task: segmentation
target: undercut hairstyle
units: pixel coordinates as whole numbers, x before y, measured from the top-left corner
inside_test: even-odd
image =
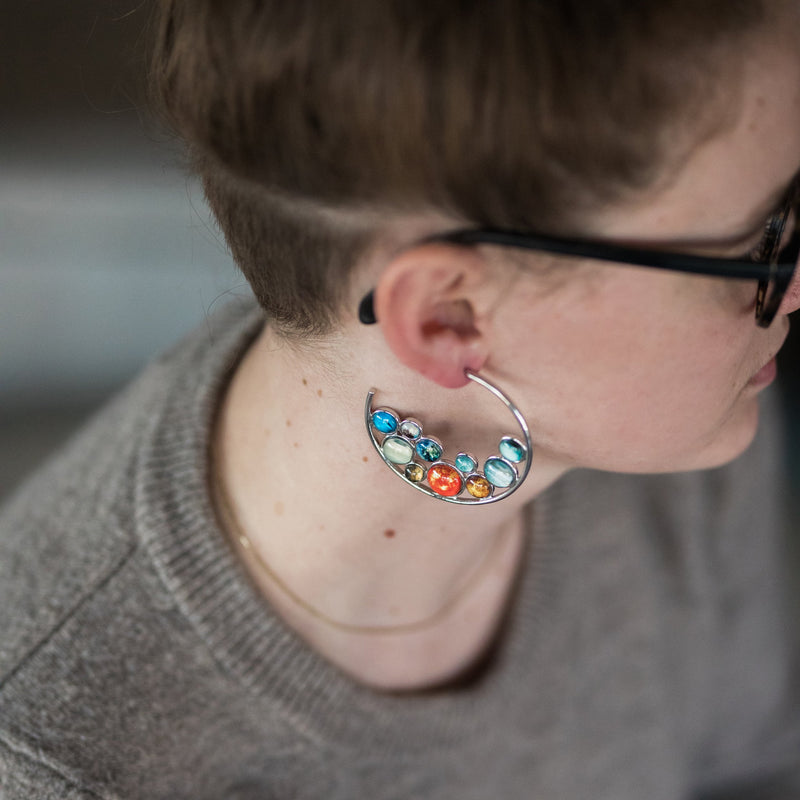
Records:
[[[737,105],[729,87],[736,84],[737,53],[767,21],[763,0],[462,0],[160,0],[151,65],[151,84],[156,105],[186,143],[209,202],[234,257],[275,327],[286,335],[322,335],[335,328],[354,266],[393,218],[435,212],[459,223],[560,233],[581,233],[581,219],[592,210],[654,185],[719,125],[721,108]]]

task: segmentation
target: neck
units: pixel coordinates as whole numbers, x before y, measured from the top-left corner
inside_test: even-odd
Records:
[[[452,677],[482,652],[496,629],[519,562],[523,538],[522,509],[547,479],[532,471],[525,486],[506,501],[480,508],[461,507],[424,497],[393,474],[374,451],[365,430],[362,411],[367,390],[373,385],[353,366],[346,378],[324,360],[279,344],[267,328],[250,349],[231,382],[221,410],[215,438],[218,479],[229,509],[227,527],[235,541],[243,534],[251,547],[239,552],[255,581],[280,615],[322,653],[361,681],[387,688],[417,688]],[[447,410],[428,407],[407,375],[395,389],[377,370],[378,380],[395,392],[400,408],[443,431],[451,426]],[[397,406],[387,393],[384,404]]]

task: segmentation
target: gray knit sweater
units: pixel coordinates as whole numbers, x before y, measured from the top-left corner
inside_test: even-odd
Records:
[[[0,517],[0,796],[5,800],[116,798],[216,800],[385,799],[674,800],[693,796],[800,798],[800,788],[785,777],[800,755],[783,592],[784,555],[779,535],[774,425],[765,424],[755,446],[730,467],[699,473],[644,478],[577,471],[558,482],[531,510],[532,537],[522,581],[492,656],[467,681],[417,695],[380,693],[359,686],[320,657],[283,625],[247,580],[217,527],[207,492],[210,419],[229,372],[261,324],[258,313],[240,306],[229,308],[152,366],[14,497]]]

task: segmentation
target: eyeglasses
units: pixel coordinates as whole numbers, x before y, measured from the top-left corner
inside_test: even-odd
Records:
[[[747,260],[741,260],[701,256],[625,246],[597,240],[573,239],[530,232],[489,228],[462,229],[429,237],[425,242],[445,242],[467,246],[484,244],[518,248],[561,255],[702,275],[758,281],[755,306],[756,324],[765,328],[771,324],[794,275],[800,255],[800,180],[794,180],[780,208],[768,218],[761,242]],[[370,292],[359,304],[359,319],[367,325],[376,321]],[[792,217],[792,229],[787,231],[787,224]]]

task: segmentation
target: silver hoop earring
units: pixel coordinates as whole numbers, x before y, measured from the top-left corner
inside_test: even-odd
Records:
[[[423,425],[416,417],[406,417],[387,407],[372,408],[375,389],[368,391],[365,406],[365,424],[374,448],[384,462],[409,485],[429,496],[447,502],[464,505],[483,505],[504,499],[518,489],[528,475],[531,463],[532,444],[528,426],[522,414],[509,397],[496,386],[477,374],[466,369],[466,377],[489,391],[502,401],[514,417],[522,432],[522,437],[503,436],[498,445],[498,454],[486,458],[481,471],[478,460],[468,453],[459,451],[452,461],[444,460],[445,448],[441,441],[423,430]]]

